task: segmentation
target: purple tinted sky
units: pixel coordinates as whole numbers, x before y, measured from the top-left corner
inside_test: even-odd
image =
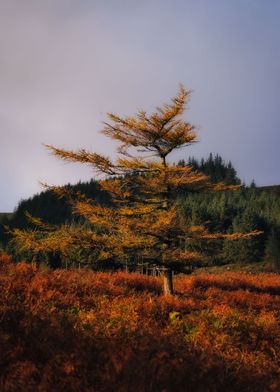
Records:
[[[177,154],[174,159],[180,158],[208,156],[210,152],[219,153],[227,160],[232,161],[242,179],[249,182],[254,178],[258,185],[280,183],[280,156],[279,152],[280,138],[280,0],[105,0],[43,0],[0,0],[0,211],[12,211],[20,200],[41,190],[39,181],[56,184],[88,179],[93,175],[90,169],[76,165],[67,165],[48,155],[41,143],[47,143],[70,149],[87,148],[113,156],[114,147],[110,141],[98,133],[109,110],[124,115],[132,114],[138,109],[151,110],[176,94],[179,81],[195,91],[185,118],[200,126],[199,137],[200,143]]]

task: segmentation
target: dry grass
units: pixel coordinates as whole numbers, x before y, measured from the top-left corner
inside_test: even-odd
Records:
[[[161,282],[159,278],[151,278],[137,274],[115,273],[97,273],[86,270],[72,270],[40,271],[34,266],[26,264],[13,264],[4,256],[1,260],[0,284],[1,288],[0,307],[0,390],[4,392],[37,391],[94,391],[99,392],[154,391],[199,391],[280,391],[280,369],[279,365],[280,343],[280,276],[272,274],[251,275],[231,272],[220,275],[203,274],[175,278],[176,296],[169,298],[161,296]]]

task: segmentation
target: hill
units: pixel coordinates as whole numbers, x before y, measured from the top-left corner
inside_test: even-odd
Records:
[[[278,322],[280,315],[280,276],[272,274],[249,275],[244,273],[204,274],[193,276],[179,276],[175,278],[175,297],[161,297],[161,283],[158,279],[137,274],[117,273],[97,273],[87,270],[40,270],[29,264],[12,264],[9,259],[2,257],[0,264],[1,309],[0,328],[0,383],[2,392],[19,391],[72,391],[99,392],[128,391],[143,392],[228,391],[259,392],[280,390],[280,327]]]
[[[12,219],[13,217],[13,213],[0,213],[0,223],[4,221],[7,221]]]
[[[177,205],[181,212],[182,219],[191,224],[198,225],[207,222],[210,230],[223,233],[246,232],[254,230],[262,231],[263,235],[250,239],[231,242],[227,241],[220,241],[209,256],[210,264],[251,263],[269,258],[278,268],[280,264],[280,201],[279,194],[280,186],[256,187],[253,182],[249,187],[242,186],[238,191],[221,192],[215,195],[205,193],[197,194],[184,191],[178,193],[178,201]],[[10,227],[26,229],[34,227],[26,217],[26,211],[48,223],[59,225],[64,223],[79,224],[83,222],[82,218],[72,213],[71,207],[64,198],[58,198],[50,191],[45,191],[26,200],[21,201],[9,222]],[[214,156],[210,154],[209,158],[198,160],[191,158],[186,163],[183,159],[177,164],[182,165],[190,165],[195,169],[203,172],[210,176],[211,181],[225,181],[229,184],[239,184],[240,182],[235,170],[231,163],[225,163],[219,155]],[[79,192],[105,206],[111,203],[109,194],[101,190],[97,181],[91,181],[74,185],[66,185],[72,193]],[[9,238],[0,221],[0,241],[9,253],[17,260],[32,259],[32,254],[22,254],[11,246],[7,247]],[[75,253],[71,260],[71,265],[87,264],[91,256],[81,250],[78,261]],[[65,263],[69,264],[69,257]],[[42,260],[47,259],[43,255]]]
[[[257,187],[257,189],[269,192],[280,196],[280,185],[269,185],[271,186],[267,186]]]
[[[40,218],[49,223],[56,224],[77,220],[77,216],[73,215],[72,210],[65,198],[59,198],[50,191],[46,190],[20,202],[13,215],[11,223],[12,227],[18,227],[22,228],[31,226],[26,218],[25,213],[27,211],[32,215]],[[194,158],[189,159],[187,163],[182,159],[177,164],[183,166],[187,164],[193,167],[194,170],[198,170],[208,175],[211,181],[224,181],[229,184],[239,184],[241,180],[237,177],[236,172],[231,163],[226,163],[219,155],[213,156],[212,154],[207,158],[199,161]],[[69,184],[65,187],[74,194],[78,192],[85,195],[101,204],[106,205],[111,202],[109,194],[100,188],[98,181],[92,179],[87,182],[80,182],[73,185]]]

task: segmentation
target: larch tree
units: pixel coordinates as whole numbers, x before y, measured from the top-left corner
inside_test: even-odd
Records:
[[[70,196],[74,212],[84,217],[89,224],[86,228],[66,225],[56,228],[45,226],[42,222],[38,222],[39,230],[22,231],[17,229],[12,232],[15,241],[24,249],[59,251],[63,252],[70,247],[80,246],[91,248],[96,255],[96,260],[115,260],[124,263],[134,260],[143,260],[148,264],[158,266],[164,277],[164,294],[173,294],[172,271],[177,265],[185,265],[205,257],[198,252],[189,250],[187,244],[200,240],[210,240],[225,237],[231,239],[247,236],[251,234],[233,234],[211,233],[203,226],[194,226],[182,220],[176,204],[177,191],[196,192],[207,190],[215,191],[232,188],[221,183],[212,184],[207,176],[194,170],[189,166],[174,165],[169,159],[171,152],[189,146],[198,140],[195,126],[181,118],[191,93],[181,85],[178,93],[169,103],[157,108],[155,112],[149,115],[144,111],[138,111],[136,115],[131,117],[123,117],[110,113],[102,131],[103,134],[119,143],[116,160],[86,150],[70,151],[49,145],[46,146],[54,155],[67,162],[77,162],[90,165],[97,174],[103,175],[100,180],[101,187],[110,193],[113,201],[112,206],[102,206],[82,195]],[[64,187],[53,188],[60,195],[67,193]]]

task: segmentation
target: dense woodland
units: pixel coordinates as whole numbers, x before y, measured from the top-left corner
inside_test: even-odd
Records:
[[[209,258],[203,261],[203,265],[221,264],[239,262],[250,262],[268,260],[277,268],[280,264],[280,199],[277,187],[273,188],[257,188],[253,181],[250,186],[241,185],[238,190],[215,193],[202,192],[177,192],[177,207],[182,218],[189,217],[193,224],[209,223],[209,228],[214,231],[220,231],[225,233],[246,232],[253,230],[262,230],[263,234],[252,238],[230,241],[225,239],[215,242],[212,247],[207,243]],[[26,200],[20,202],[12,217],[2,218],[1,235],[3,247],[17,260],[31,257],[28,253],[20,254],[14,245],[9,243],[9,236],[5,233],[4,226],[8,224],[11,227],[28,228],[32,225],[26,216],[27,212],[51,224],[61,224],[65,222],[72,224],[81,224],[83,218],[74,214],[71,207],[65,198],[59,198],[49,189]],[[178,165],[183,166],[188,165],[208,175],[212,182],[218,182],[222,181],[227,184],[237,185],[241,183],[231,162],[227,163],[218,155],[214,156],[210,154],[209,158],[198,160],[192,157],[187,160],[179,160]],[[110,194],[100,188],[97,181],[93,181],[67,186],[74,193],[79,192],[105,206],[111,203]],[[77,256],[79,256],[79,265],[90,264],[91,255],[81,250],[79,254],[69,255],[69,265],[77,265]],[[107,267],[121,267],[116,263],[107,263]],[[195,247],[206,246],[199,243],[191,245]],[[46,261],[43,254],[38,257]],[[106,268],[105,264],[99,268]]]

